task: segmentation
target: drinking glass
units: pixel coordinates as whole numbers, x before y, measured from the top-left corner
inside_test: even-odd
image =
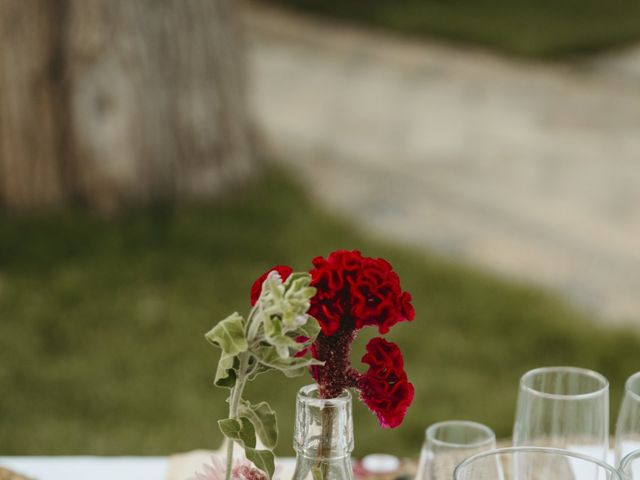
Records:
[[[478,454],[462,462],[454,471],[454,480],[621,480],[619,472],[604,462],[591,457],[564,450],[536,447],[511,447]]]
[[[627,379],[625,386],[625,394],[618,417],[616,428],[616,437],[615,448],[616,464],[619,464],[623,457],[633,451],[640,449],[640,371]]]
[[[609,384],[605,377],[595,371],[572,367],[547,367],[529,371],[521,378],[513,437],[513,446],[533,446],[559,448],[591,456],[603,461],[607,458],[609,426]]]
[[[496,448],[496,438],[494,432],[488,427],[479,423],[469,421],[453,420],[434,424],[427,428],[425,434],[425,441],[421,453],[418,473],[415,480],[450,480],[457,464],[469,457],[481,452]]]
[[[640,450],[635,450],[628,454],[621,460],[619,470],[622,477],[626,480],[640,480]]]

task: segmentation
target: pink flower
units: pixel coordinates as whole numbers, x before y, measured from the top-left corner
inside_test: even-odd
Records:
[[[231,480],[267,480],[267,475],[263,472],[255,467],[249,461],[244,460],[235,462],[231,472]],[[225,466],[218,456],[211,455],[211,464],[203,464],[201,472],[197,472],[188,480],[224,480],[225,476]]]
[[[202,472],[195,472],[194,476],[189,478],[188,480],[223,480],[225,475],[224,474],[225,468],[221,460],[217,456],[213,455],[211,457],[211,465],[207,464],[202,464]]]

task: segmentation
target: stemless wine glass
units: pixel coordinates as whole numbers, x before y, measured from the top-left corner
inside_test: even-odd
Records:
[[[604,462],[591,457],[564,450],[536,447],[511,447],[478,454],[462,462],[454,471],[454,480],[621,480],[619,472]]]
[[[633,451],[640,449],[640,371],[627,379],[625,386],[625,393],[620,410],[616,426],[616,438],[615,447],[616,463],[619,464],[623,457]]]
[[[425,441],[421,452],[419,468],[416,480],[450,480],[457,464],[469,457],[481,452],[496,448],[496,438],[494,432],[488,427],[479,423],[469,421],[453,420],[436,423],[427,428],[425,434]]]
[[[513,437],[513,446],[529,446],[550,447],[564,449],[594,457],[600,460],[606,460],[608,444],[609,398],[609,384],[605,377],[595,371],[572,367],[547,367],[529,371],[521,378]]]
[[[621,460],[619,470],[622,477],[626,480],[640,480],[640,450],[635,450],[628,454]]]

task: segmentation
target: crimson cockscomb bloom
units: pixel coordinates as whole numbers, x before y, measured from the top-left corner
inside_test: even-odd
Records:
[[[394,428],[401,424],[408,408],[412,402],[414,395],[414,387],[408,381],[404,366],[403,357],[397,345],[380,338],[374,338],[366,346],[367,353],[363,356],[362,361],[370,366],[367,372],[359,378],[358,386],[362,400],[377,416],[380,423],[383,427]]]
[[[324,362],[324,366],[311,366],[312,375],[319,385],[320,395],[325,398],[338,397],[346,387],[359,390],[361,399],[377,416],[382,427],[396,427],[400,425],[414,397],[414,388],[407,378],[401,353],[398,346],[379,337],[371,340],[366,347],[367,352],[361,360],[370,367],[363,374],[351,366],[349,359],[352,344],[359,330],[367,326],[377,327],[380,334],[385,334],[399,322],[413,320],[415,313],[409,293],[401,289],[400,280],[390,264],[384,259],[363,257],[359,251],[337,250],[325,258],[317,257],[312,260],[314,268],[310,271],[312,279],[311,285],[317,290],[308,313],[317,319],[321,331],[309,349],[313,357]],[[253,305],[261,292],[262,283],[270,271],[277,270],[284,281],[293,270],[286,266],[277,266],[264,273],[253,285],[251,295]]]

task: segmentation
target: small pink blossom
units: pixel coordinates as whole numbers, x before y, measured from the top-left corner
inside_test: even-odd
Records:
[[[251,463],[245,460],[236,460],[231,472],[231,480],[268,480],[266,474],[252,465]],[[211,455],[211,464],[203,464],[201,471],[197,472],[187,480],[224,480],[225,476],[225,466],[218,456]]]
[[[202,471],[198,472],[195,472],[194,476],[191,477],[187,480],[223,480],[224,476],[225,468],[221,460],[217,456],[213,455],[211,457],[211,465],[207,464],[202,464]]]

